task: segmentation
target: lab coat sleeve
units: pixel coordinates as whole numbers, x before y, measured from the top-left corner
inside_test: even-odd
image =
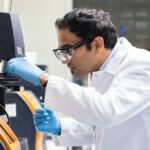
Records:
[[[77,146],[88,145],[92,145],[94,142],[94,127],[88,125],[82,124],[71,118],[62,118],[60,119],[61,125],[61,135],[59,136],[51,135],[52,137],[52,139],[56,145],[61,146]]]
[[[68,82],[60,77],[50,76],[47,86],[45,99],[46,105],[54,110],[62,112],[76,119],[76,120],[85,124],[93,125],[102,127],[106,127],[118,124],[136,115],[142,111],[146,108],[150,106],[150,93],[149,95],[150,87],[150,70],[149,63],[142,65],[144,64],[138,64],[129,66],[125,68],[118,73],[110,86],[109,90],[103,96],[93,88],[91,87],[84,88],[70,82]]]

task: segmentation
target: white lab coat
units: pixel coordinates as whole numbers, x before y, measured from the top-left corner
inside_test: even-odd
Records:
[[[148,51],[139,49],[132,46],[125,38],[120,38],[115,47],[115,52],[104,69],[93,73],[89,78],[89,87],[85,88],[79,86],[73,83],[67,81],[59,77],[51,76],[50,75],[47,87],[45,99],[46,106],[54,110],[62,112],[75,119],[61,119],[62,129],[62,134],[53,138],[56,144],[61,145],[70,145],[74,146],[79,145],[88,145],[95,144],[95,150],[150,150],[150,54]]]

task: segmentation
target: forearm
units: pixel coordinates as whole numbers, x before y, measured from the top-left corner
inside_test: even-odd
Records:
[[[114,83],[113,88],[112,88],[104,95],[102,95],[93,88],[92,87],[84,88],[58,77],[50,76],[49,79],[46,90],[45,100],[46,106],[53,109],[54,110],[59,111],[65,114],[74,118],[80,122],[101,127],[106,127],[120,123],[132,117],[141,111],[145,109],[145,107],[149,106],[149,101],[146,99],[149,99],[149,94],[148,96],[149,90],[149,83],[147,82],[148,83],[141,82],[141,86],[137,86],[136,85],[137,80],[134,81],[135,85],[135,86],[131,85],[130,85],[126,87],[127,88],[121,87],[127,83],[123,81],[120,87],[120,82]],[[144,89],[145,94],[140,94],[143,89],[142,90],[143,85],[147,86],[148,87]],[[125,94],[131,92],[130,89],[133,89],[131,93],[134,93],[134,97],[129,95],[130,94]],[[126,80],[122,76],[121,80]],[[121,90],[116,90],[116,89],[120,89]]]
[[[102,96],[92,88],[84,88],[73,83],[67,81],[63,79],[58,77],[50,76],[49,79],[46,89],[45,100],[46,107],[51,108],[56,111],[58,111],[70,116],[80,122],[87,124],[94,125],[103,126],[103,122],[104,120],[99,111],[98,113],[96,108],[95,110],[97,103],[101,103],[103,96]],[[93,94],[94,93],[96,94],[96,99],[94,102],[93,97],[95,97]],[[82,115],[79,115],[79,111],[80,113]]]

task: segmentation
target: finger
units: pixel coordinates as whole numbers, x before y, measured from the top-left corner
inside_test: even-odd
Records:
[[[43,125],[43,126],[48,124],[48,122],[46,121],[37,121],[39,122],[34,121],[34,125],[37,127],[41,125]]]
[[[46,113],[36,113],[32,116],[35,117],[37,117],[42,118],[40,117],[45,117],[49,116],[49,114],[45,112]]]
[[[48,109],[46,109],[46,112],[51,115],[55,114],[54,113],[52,110]]]
[[[48,122],[34,122],[34,124],[37,128],[39,125],[43,125],[43,126],[48,124]]]
[[[42,122],[47,121],[48,122],[50,118],[48,117],[46,117],[40,118],[35,117],[33,118],[34,122]]]
[[[35,126],[36,130],[40,131],[44,131],[44,128],[42,123],[37,125],[36,123]]]
[[[36,113],[42,114],[46,112],[44,109],[36,109],[35,112]]]
[[[45,127],[48,123],[49,122],[44,121],[46,122],[39,122],[37,123],[35,122],[36,127],[41,126]]]
[[[45,131],[45,127],[46,123],[42,124],[44,123],[39,123],[35,125],[36,129],[40,131]]]
[[[36,126],[36,130],[44,132],[44,129],[42,125],[40,126]]]
[[[48,121],[47,118],[33,118],[34,122],[41,122]]]
[[[49,118],[47,117],[45,118],[34,118],[34,122],[48,122],[49,120]]]
[[[34,122],[34,124],[36,127],[42,124],[47,124],[49,122]]]
[[[45,106],[44,103],[41,103],[41,108],[45,110]]]

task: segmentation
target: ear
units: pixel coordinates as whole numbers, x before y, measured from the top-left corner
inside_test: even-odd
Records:
[[[93,41],[93,44],[95,48],[97,53],[101,53],[104,48],[104,41],[102,37],[101,36],[97,36]]]

